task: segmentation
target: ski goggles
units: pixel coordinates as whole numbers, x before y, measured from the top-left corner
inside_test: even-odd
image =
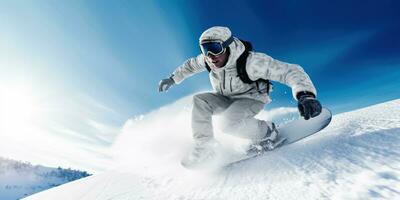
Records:
[[[226,49],[234,40],[235,39],[231,36],[229,39],[224,42],[223,42],[219,40],[206,40],[201,43],[200,42],[200,47],[201,51],[205,56],[209,56],[209,54],[211,54],[215,56],[218,56],[222,54],[226,51]]]

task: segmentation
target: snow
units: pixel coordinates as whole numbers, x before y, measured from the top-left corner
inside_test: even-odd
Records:
[[[118,200],[131,199],[173,199],[186,200],[209,199],[286,199],[400,199],[400,99],[333,116],[331,124],[322,131],[303,140],[247,162],[240,163],[228,168],[213,168],[202,170],[188,170],[179,165],[180,159],[191,145],[190,122],[190,96],[151,113],[128,121],[119,139],[115,144],[115,163],[114,170],[98,174],[51,189],[26,198],[30,200],[73,199],[114,199]],[[293,116],[294,108],[281,108],[281,112],[271,111],[264,111],[257,117],[265,119],[276,119],[279,112],[280,116]],[[216,130],[216,138],[222,142],[230,142],[234,145],[241,142]]]

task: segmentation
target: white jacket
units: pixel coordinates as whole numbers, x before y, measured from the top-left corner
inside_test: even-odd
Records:
[[[236,65],[236,61],[245,50],[245,46],[239,39],[235,38],[234,42],[229,45],[230,49],[230,54],[227,62],[225,66],[221,68],[216,68],[213,63],[202,54],[189,59],[175,70],[172,77],[175,83],[179,84],[185,79],[195,74],[206,70],[205,62],[207,62],[211,69],[209,75],[212,86],[215,92],[234,98],[249,98],[261,101],[267,103],[271,101],[268,94],[259,92],[255,83],[249,84],[243,83],[238,76]],[[279,82],[287,85],[292,88],[293,97],[296,99],[296,95],[300,92],[307,91],[317,95],[316,89],[309,77],[299,65],[286,63],[276,60],[269,56],[263,53],[255,52],[251,51],[247,59],[246,70],[248,75],[251,80],[266,79]]]

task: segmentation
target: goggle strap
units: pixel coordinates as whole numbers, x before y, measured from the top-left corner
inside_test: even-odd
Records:
[[[229,38],[224,42],[222,44],[223,48],[225,48],[229,46],[234,40],[234,39],[231,35],[230,38]]]

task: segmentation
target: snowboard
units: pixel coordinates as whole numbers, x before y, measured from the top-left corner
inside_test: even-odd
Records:
[[[279,133],[275,148],[269,151],[256,152],[252,152],[244,154],[234,156],[234,158],[225,165],[228,167],[238,163],[243,162],[250,159],[267,154],[271,151],[281,148],[285,146],[301,140],[318,132],[325,128],[330,123],[332,118],[332,114],[330,110],[326,108],[322,108],[322,112],[317,116],[308,120],[302,118],[291,121],[285,124],[279,125],[277,129]]]

